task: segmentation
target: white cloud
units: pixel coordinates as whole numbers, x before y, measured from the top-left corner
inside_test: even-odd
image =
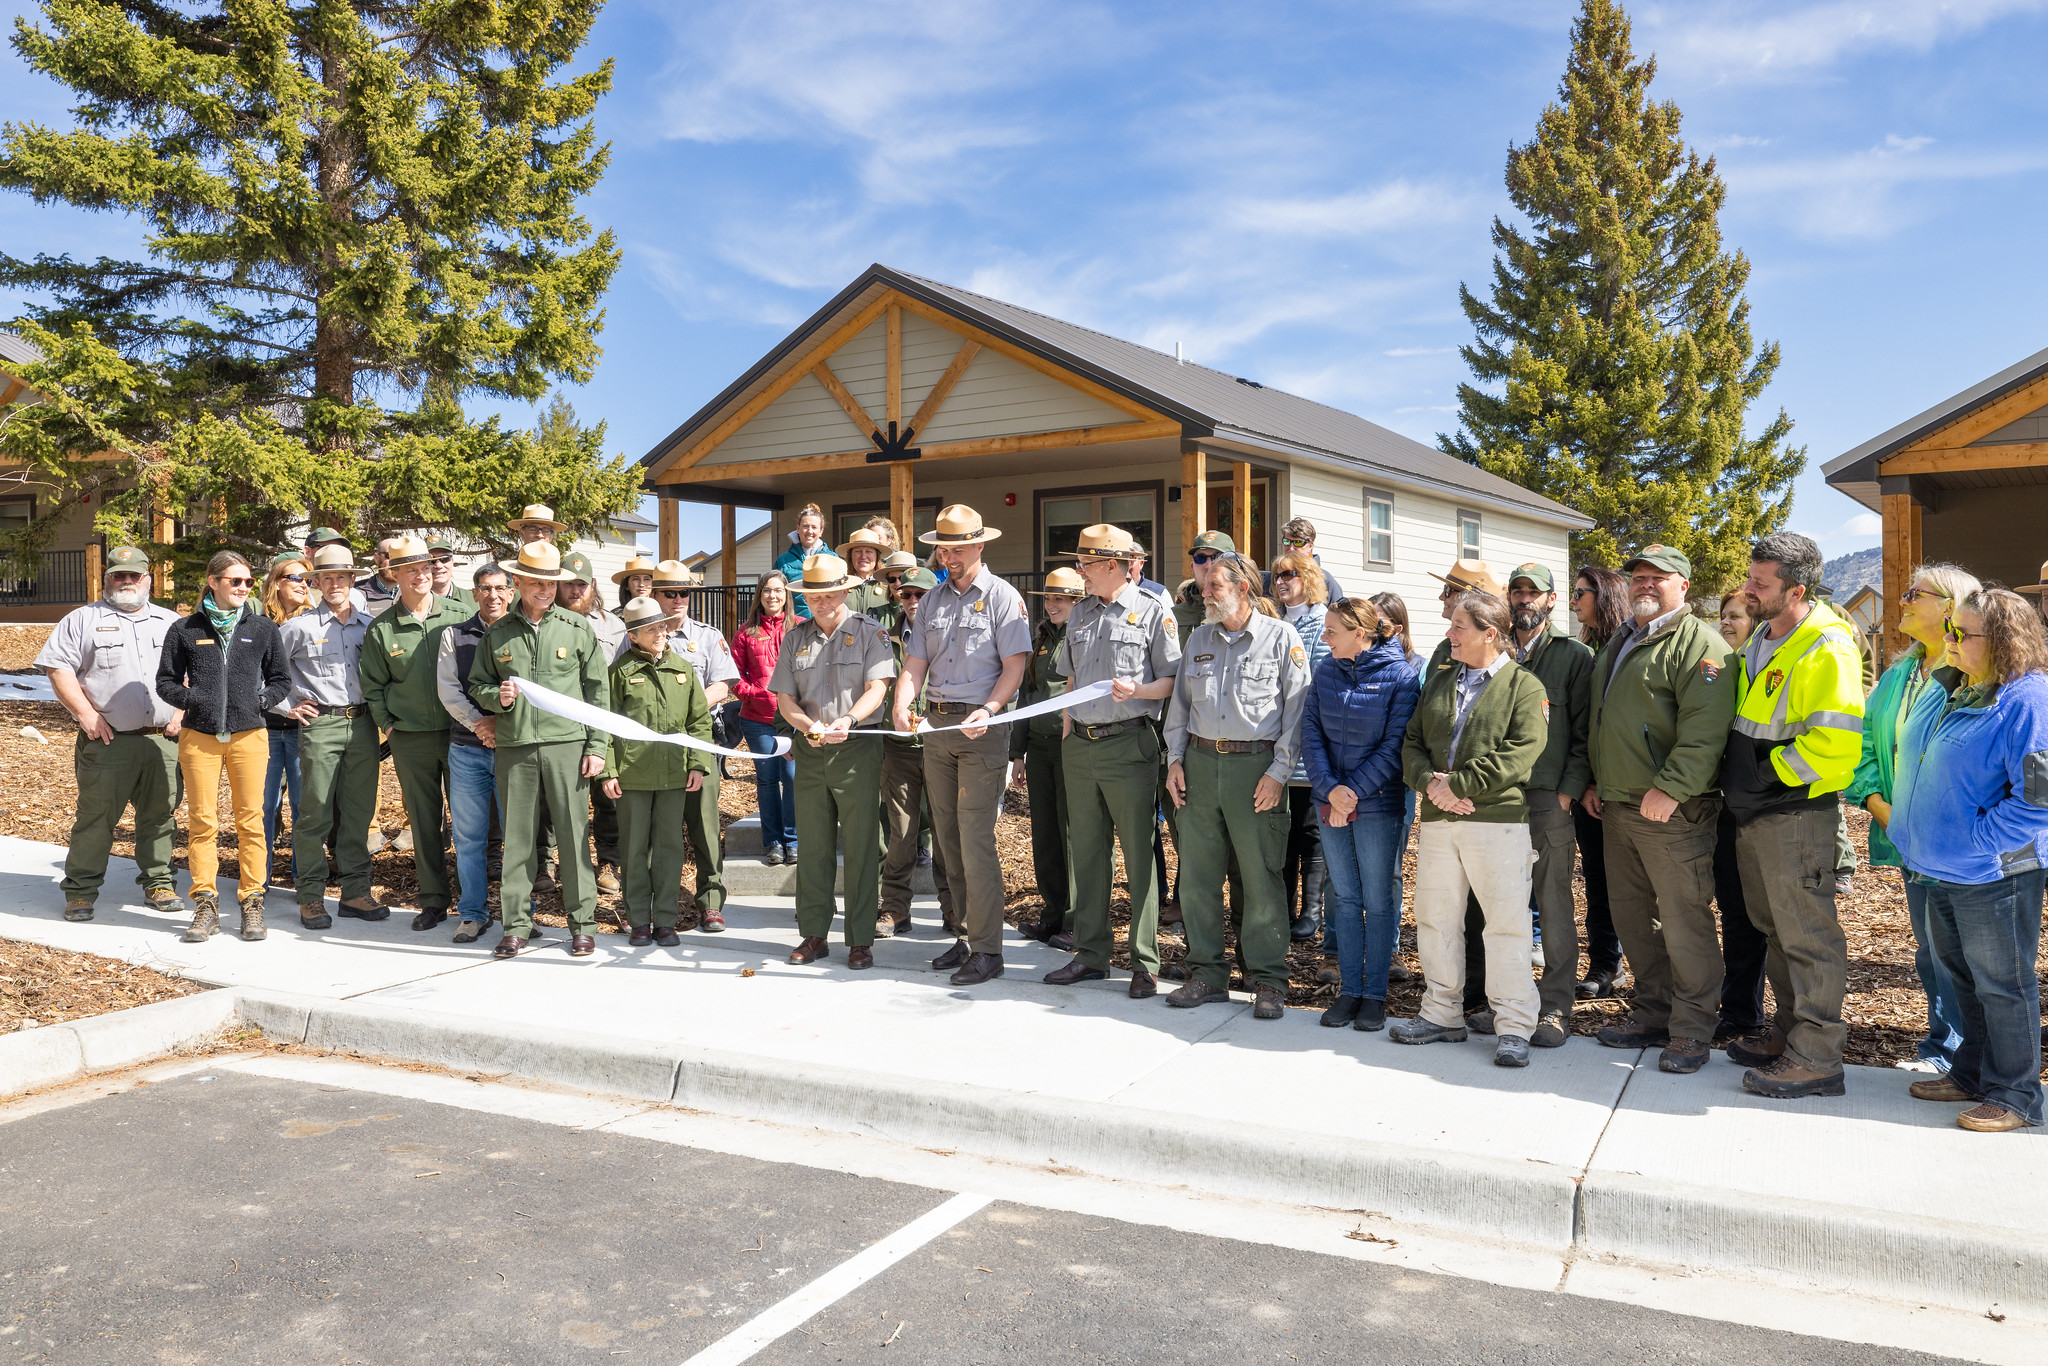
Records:
[[[1241,229],[1257,235],[1315,239],[1352,238],[1459,220],[1475,211],[1478,199],[1470,190],[1446,185],[1415,184],[1403,178],[1369,189],[1318,197],[1260,197],[1239,200],[1223,209],[1223,217]]]
[[[1828,239],[1883,237],[1918,220],[1936,206],[1931,203],[1910,201],[1901,191],[1914,184],[1991,179],[2038,170],[2048,165],[2048,147],[1969,151],[1944,149],[1928,154],[1934,138],[1892,134],[1866,150],[1838,156],[1728,165],[1722,169],[1735,197],[1752,196],[1781,205],[1795,228],[1807,236]]]
[[[1407,346],[1383,350],[1380,354],[1390,357],[1404,357],[1447,354],[1456,351],[1457,347],[1432,347]]]
[[[1856,538],[1861,539],[1881,534],[1883,527],[1882,518],[1880,514],[1867,512],[1850,518],[1828,535],[1828,539],[1847,538]]]
[[[1715,7],[1694,3],[1645,9],[1638,17],[1637,49],[1656,50],[1662,71],[1685,79],[1732,82],[1806,80],[1848,58],[1867,52],[1901,48],[1924,53],[1945,40],[1972,33],[2006,16],[2042,11],[2045,0],[1838,0],[1796,7],[1753,0]]]

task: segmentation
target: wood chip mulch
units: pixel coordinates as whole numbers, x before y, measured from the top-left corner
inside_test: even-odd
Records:
[[[0,1033],[75,1020],[200,992],[207,988],[147,968],[93,955],[0,939]]]

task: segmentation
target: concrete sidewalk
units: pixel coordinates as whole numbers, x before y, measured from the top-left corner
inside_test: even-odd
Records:
[[[1691,1078],[1662,1075],[1649,1058],[1576,1039],[1516,1072],[1491,1066],[1491,1039],[1407,1049],[1381,1035],[1319,1029],[1314,1010],[1254,1022],[1246,1000],[1186,1012],[1126,998],[1122,979],[1060,991],[1037,980],[1066,957],[1015,937],[1005,945],[1006,978],[978,989],[955,989],[927,961],[945,946],[926,901],[915,934],[877,942],[873,972],[847,973],[837,941],[832,961],[799,969],[781,961],[796,939],[790,900],[752,895],[726,905],[726,935],[688,934],[678,949],[628,950],[622,936],[601,936],[593,959],[571,960],[558,930],[511,964],[449,941],[453,923],[416,935],[405,916],[313,934],[299,928],[288,896],[272,895],[270,939],[246,945],[228,931],[203,946],[179,943],[178,925],[133,903],[133,866],[116,860],[92,924],[61,920],[60,847],[0,838],[0,936],[117,957],[240,989],[242,1019],[311,1046],[511,1073],[714,1111],[1222,1194],[1349,1210],[1558,1254],[1735,1274],[1927,1304],[2048,1319],[2048,1166],[2036,1132],[1989,1137],[1955,1128],[1956,1107],[1912,1101],[1906,1072],[1852,1068],[1847,1098],[1773,1104],[1747,1094],[1721,1055]]]

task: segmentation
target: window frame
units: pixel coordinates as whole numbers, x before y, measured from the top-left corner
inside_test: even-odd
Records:
[[[1363,555],[1365,564],[1391,567],[1395,563],[1396,541],[1394,522],[1394,495],[1368,486],[1362,489],[1364,519],[1363,534]],[[1372,515],[1375,504],[1385,505],[1388,513],[1386,531],[1377,532],[1373,525]],[[1384,535],[1387,540],[1387,554],[1383,559],[1373,556],[1373,540],[1376,535]]]
[[[1067,560],[1050,560],[1043,554],[1044,536],[1043,503],[1049,499],[1091,497],[1096,500],[1099,515],[1102,498],[1122,495],[1148,493],[1153,497],[1153,541],[1158,542],[1167,531],[1165,516],[1165,480],[1153,480],[1122,483],[1040,488],[1033,490],[1032,571],[1042,575],[1054,567],[1072,564]],[[1161,563],[1159,544],[1146,545],[1148,574]]]
[[[1457,558],[1464,559],[1484,560],[1483,545],[1483,518],[1481,512],[1458,506],[1455,510],[1455,537],[1458,548]],[[1464,530],[1467,521],[1474,527],[1474,539],[1468,544],[1465,539]]]

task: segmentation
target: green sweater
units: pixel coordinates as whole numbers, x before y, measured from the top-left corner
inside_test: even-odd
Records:
[[[447,731],[451,720],[437,693],[436,668],[442,630],[467,620],[474,612],[448,597],[433,597],[426,619],[416,618],[399,602],[372,621],[359,654],[359,675],[364,698],[379,729],[409,732]]]
[[[1021,706],[1032,705],[1063,694],[1069,689],[1071,681],[1052,667],[1066,634],[1065,624],[1055,625],[1048,619],[1039,625],[1016,701]],[[1063,714],[1050,713],[1027,721],[1024,726],[1012,726],[1011,759],[1024,758],[1028,738],[1059,741],[1063,727]]]
[[[499,687],[506,678],[521,678],[602,709],[608,702],[607,660],[594,632],[585,617],[551,605],[536,627],[517,607],[486,629],[475,654],[469,677],[469,694],[480,709],[493,716],[503,716],[497,735],[497,747],[556,742],[582,743],[586,757],[602,757],[607,753],[609,737],[570,720],[540,710],[521,697],[507,714],[499,703]]]
[[[1583,643],[1550,624],[1535,640],[1526,659],[1517,661],[1543,683],[1547,696],[1548,742],[1526,785],[1531,790],[1560,792],[1577,798],[1592,781],[1588,735],[1594,653]]]
[[[1469,712],[1455,755],[1451,750],[1456,711],[1457,666],[1439,670],[1428,678],[1409,723],[1403,746],[1404,781],[1419,793],[1426,793],[1435,772],[1448,772],[1452,795],[1473,801],[1475,812],[1459,817],[1441,810],[1424,795],[1418,803],[1421,820],[1467,820],[1525,824],[1529,815],[1524,790],[1549,740],[1545,712],[1547,697],[1542,680],[1509,659],[1481,693]]]
[[[1741,682],[1736,654],[1709,623],[1683,610],[1616,662],[1621,647],[1633,631],[1617,632],[1596,656],[1592,678],[1592,709],[1589,726],[1589,753],[1601,800],[1636,801],[1653,786],[1679,802],[1718,791],[1721,760],[1735,713]]]
[[[613,664],[609,673],[609,703],[612,711],[662,734],[686,734],[709,743],[711,739],[711,714],[706,694],[694,670],[680,654],[670,648],[658,662],[647,659],[636,647]],[[691,770],[710,774],[713,758],[707,752],[656,741],[609,738],[609,754],[603,778],[616,778],[625,790],[658,791],[684,788]]]

